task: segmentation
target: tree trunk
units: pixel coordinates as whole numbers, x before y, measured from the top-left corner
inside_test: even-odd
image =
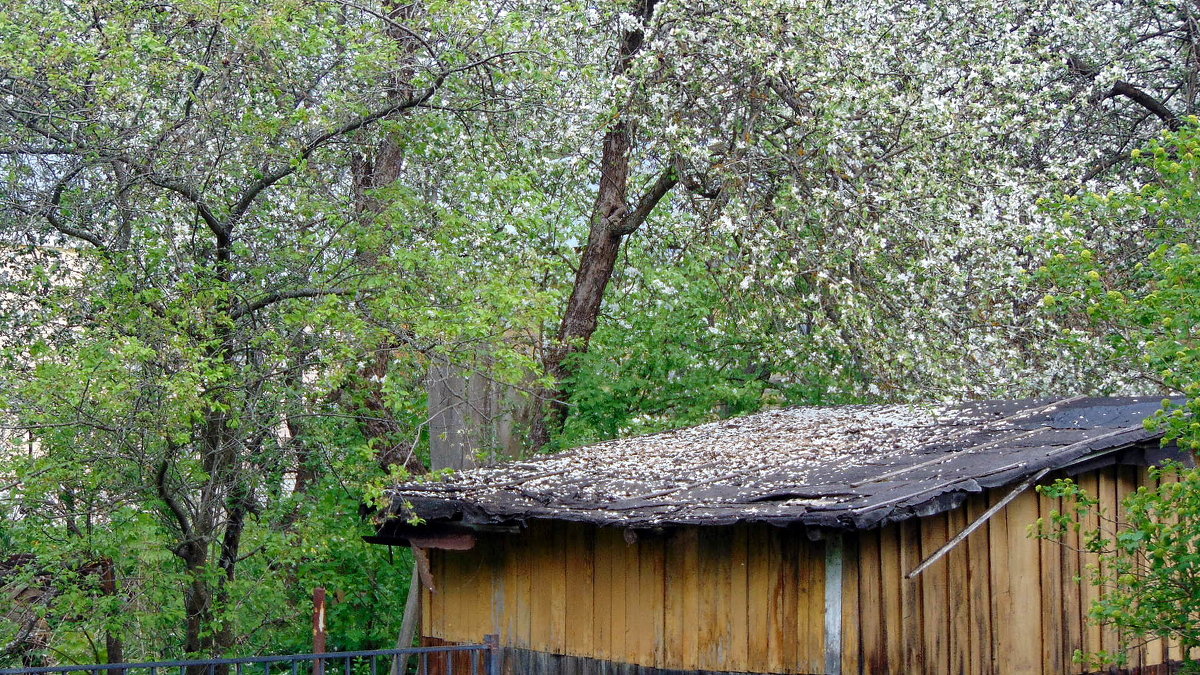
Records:
[[[567,409],[564,381],[569,375],[569,356],[586,351],[595,331],[606,288],[612,276],[624,237],[637,230],[654,207],[679,180],[674,167],[668,166],[632,209],[628,202],[629,156],[631,145],[631,123],[621,119],[604,136],[597,196],[589,222],[589,237],[578,267],[573,287],[555,341],[543,352],[543,367],[551,382],[550,387],[542,392],[542,399],[547,404],[543,414],[536,417],[531,434],[531,444],[535,450],[547,445],[552,435],[560,431],[566,419]],[[640,19],[641,27],[623,33],[618,61],[613,72],[617,77],[626,73],[634,57],[641,49],[644,38],[644,27],[651,17],[658,0],[637,0],[631,12]]]
[[[375,447],[379,464],[386,470],[391,466],[400,466],[413,475],[421,475],[428,471],[423,462],[413,452],[400,424],[393,418],[382,390],[382,382],[388,371],[392,351],[399,347],[396,340],[388,340],[376,347],[373,357],[360,373],[355,386],[363,401],[367,414],[360,419],[360,429]],[[389,186],[399,178],[404,162],[404,151],[391,134],[384,132],[373,153],[355,158],[351,168],[356,198],[356,215],[365,222],[372,224],[386,208],[388,204],[374,195],[372,191]],[[419,2],[404,4],[394,0],[384,0],[388,20],[384,27],[385,35],[398,44],[406,55],[412,55],[421,45],[411,34],[402,28],[403,23],[412,19],[420,9]],[[388,87],[389,97],[402,101],[412,93],[413,68],[408,58],[400,61]],[[357,261],[365,269],[380,268],[381,250],[365,248],[358,252]]]
[[[100,574],[100,590],[103,595],[110,598],[117,598],[117,586],[115,565],[113,559],[104,556],[99,562]],[[124,663],[123,642],[120,634],[109,625],[105,630],[105,641],[106,663],[111,664]],[[117,670],[109,670],[108,675],[123,675]]]

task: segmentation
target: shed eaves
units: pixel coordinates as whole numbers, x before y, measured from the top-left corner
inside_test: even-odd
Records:
[[[529,461],[508,463],[454,474],[440,481],[397,485],[389,512],[409,520],[414,514],[429,523],[498,524],[549,518],[642,529],[672,525],[720,525],[742,521],[841,529],[860,529],[955,508],[970,493],[1021,481],[1045,469],[1061,469],[1129,448],[1140,454],[1140,463],[1168,456],[1187,459],[1174,450],[1158,451],[1158,433],[1145,429],[1143,421],[1162,407],[1159,398],[1081,398],[978,402],[955,405],[866,405],[788,408],[662,433],[595,444]]]

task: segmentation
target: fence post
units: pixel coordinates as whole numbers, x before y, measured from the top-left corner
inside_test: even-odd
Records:
[[[501,665],[502,655],[500,649],[499,638],[499,634],[488,634],[484,636],[483,641],[487,648],[487,671],[486,675],[501,675]]]
[[[317,586],[313,591],[313,615],[312,619],[313,629],[313,654],[323,654],[326,650],[326,588]],[[324,664],[322,659],[318,658],[313,661],[312,675],[324,675]]]

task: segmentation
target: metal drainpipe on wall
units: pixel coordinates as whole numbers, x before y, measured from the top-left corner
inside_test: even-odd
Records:
[[[841,534],[831,533],[825,537],[825,615],[824,620],[825,672],[830,675],[840,675],[842,655],[842,602],[843,542]]]

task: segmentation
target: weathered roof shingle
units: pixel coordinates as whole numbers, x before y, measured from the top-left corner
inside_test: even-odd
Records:
[[[438,482],[404,484],[394,489],[391,513],[402,516],[418,515],[427,522],[481,525],[555,519],[638,528],[695,524],[719,525],[742,521],[800,524],[817,528],[858,529],[955,508],[970,492],[1020,482],[1045,470],[1068,469],[1099,460],[1144,464],[1168,456],[1185,459],[1176,449],[1158,449],[1160,434],[1146,429],[1142,421],[1161,408],[1161,398],[1075,398],[1059,400],[990,401],[947,406],[875,405],[788,408],[652,435],[600,443],[545,457],[458,473]]]

